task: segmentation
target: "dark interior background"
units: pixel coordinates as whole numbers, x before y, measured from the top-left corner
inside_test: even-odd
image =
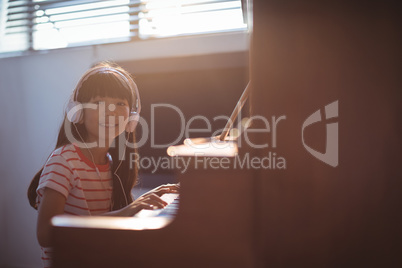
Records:
[[[173,143],[180,135],[181,123],[179,113],[171,108],[159,107],[154,109],[155,120],[151,123],[151,104],[167,104],[176,106],[185,115],[185,125],[194,116],[198,115],[206,117],[211,123],[211,132],[191,132],[191,137],[210,137],[215,131],[223,128],[226,122],[225,120],[212,120],[219,115],[230,116],[249,79],[248,66],[248,52],[232,52],[229,53],[159,59],[119,62],[121,66],[132,73],[139,88],[142,106],[141,117],[148,123],[149,135],[144,145],[140,147],[138,151],[141,158],[146,157],[167,157],[166,146],[162,148],[155,148],[151,144],[152,123],[154,131],[154,144],[160,145]],[[149,169],[140,169],[140,175],[154,174],[171,175],[174,170],[159,169],[152,174],[153,166]],[[191,129],[206,129],[208,125],[202,120],[194,120],[191,124]],[[136,131],[137,141],[141,139],[143,131],[139,126]],[[181,144],[185,138],[184,134],[174,145]],[[165,182],[158,180],[155,184]]]

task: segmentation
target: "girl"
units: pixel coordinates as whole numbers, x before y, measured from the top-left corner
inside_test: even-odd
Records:
[[[107,63],[101,63],[88,70],[79,81],[67,106],[66,116],[59,132],[56,147],[44,166],[34,177],[28,189],[28,198],[31,206],[38,210],[37,231],[38,241],[42,248],[42,256],[45,266],[50,266],[51,261],[50,236],[51,225],[50,221],[53,216],[61,214],[88,215],[132,216],[142,209],[162,208],[167,204],[159,197],[165,193],[178,191],[178,185],[163,185],[143,195],[134,201],[131,195],[131,191],[137,181],[137,167],[130,168],[129,160],[131,153],[136,153],[134,146],[135,141],[134,130],[139,118],[140,106],[140,100],[137,87],[130,74],[118,66]]]

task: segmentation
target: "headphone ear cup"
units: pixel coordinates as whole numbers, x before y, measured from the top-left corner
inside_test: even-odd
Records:
[[[128,122],[126,126],[126,132],[130,132],[128,133],[134,132],[134,131],[139,120],[139,114],[135,112],[131,112],[129,118],[128,117]]]
[[[81,103],[76,101],[70,100],[67,105],[66,110],[67,118],[70,122],[74,123],[78,123],[82,120],[83,116],[83,107]]]

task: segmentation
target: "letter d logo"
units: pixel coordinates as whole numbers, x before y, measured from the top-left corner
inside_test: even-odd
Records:
[[[318,110],[310,115],[304,122],[302,128],[302,141],[304,146],[308,152],[318,159],[333,167],[338,166],[338,123],[330,123],[326,124],[326,149],[325,153],[321,153],[313,149],[307,145],[304,140],[304,129],[308,126],[321,121],[321,117],[320,110]],[[338,100],[325,106],[325,115],[326,119],[334,118],[338,118]]]

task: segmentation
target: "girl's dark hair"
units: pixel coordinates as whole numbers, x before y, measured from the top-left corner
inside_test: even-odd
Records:
[[[109,147],[109,153],[112,158],[112,163],[111,170],[113,178],[112,205],[112,210],[117,210],[127,205],[133,201],[131,191],[137,181],[138,172],[136,164],[131,167],[130,162],[134,159],[130,155],[138,156],[137,149],[127,145],[125,149],[121,148],[120,144],[135,144],[135,137],[134,133],[123,132],[114,140],[114,146]],[[119,98],[128,100],[129,107],[133,107],[134,98],[135,92],[129,87],[124,79],[113,73],[105,72],[91,74],[82,84],[78,91],[76,100],[82,103],[86,103],[94,96]],[[71,143],[66,134],[65,124],[69,124],[69,128],[74,138],[82,142],[86,139],[87,133],[84,125],[80,123],[75,124],[68,121],[66,115],[60,128],[55,149]],[[27,194],[30,205],[37,210],[36,198],[37,200],[37,192],[36,192],[43,169],[43,166],[33,178],[28,188]],[[112,65],[109,63],[101,63],[93,67],[112,67],[116,69],[127,77],[131,75],[116,65]],[[120,177],[124,190],[124,194],[119,179]]]

